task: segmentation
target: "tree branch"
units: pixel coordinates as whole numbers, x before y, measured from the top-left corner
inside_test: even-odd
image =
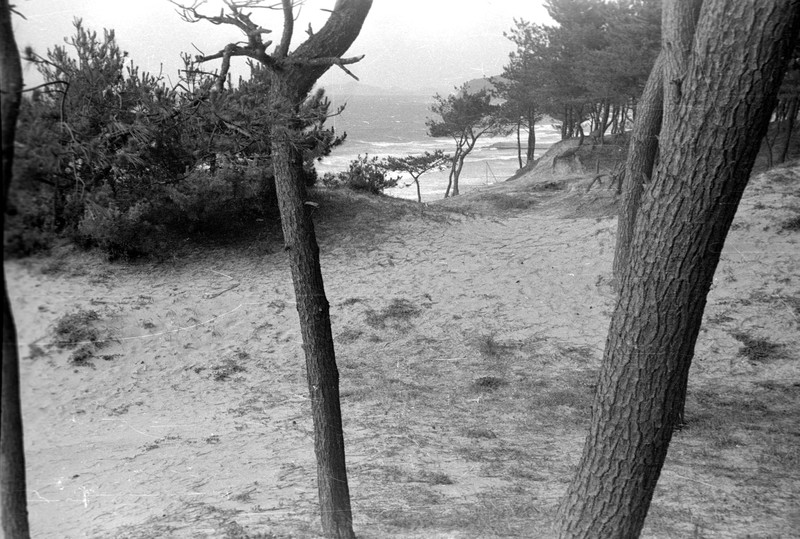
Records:
[[[282,0],[284,19],[284,25],[283,32],[280,44],[275,52],[275,57],[279,59],[281,58],[285,58],[288,54],[293,33],[294,22],[293,13],[293,4],[292,0]]]
[[[343,71],[356,80],[361,80],[344,65],[347,65],[356,63],[363,59],[366,55],[362,55],[357,57],[344,58],[332,57],[312,58],[290,57],[284,59],[283,62],[287,64],[302,66],[317,66],[329,67],[335,65],[341,68]]]

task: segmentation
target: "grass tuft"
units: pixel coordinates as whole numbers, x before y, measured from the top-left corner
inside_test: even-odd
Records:
[[[365,313],[367,318],[366,323],[373,328],[380,329],[385,328],[388,322],[408,322],[413,318],[419,315],[421,310],[409,301],[401,298],[394,298],[390,304],[381,311],[369,310]]]
[[[772,342],[767,339],[754,337],[742,332],[737,332],[730,334],[733,338],[742,343],[738,353],[742,356],[755,363],[778,359],[785,357],[784,349],[784,345]]]
[[[55,322],[54,330],[57,340],[56,345],[61,348],[71,349],[76,347],[80,344],[91,343],[95,343],[99,340],[100,334],[99,330],[93,326],[93,322],[99,320],[99,315],[96,311],[79,309],[78,311],[64,315]]]
[[[793,232],[800,231],[800,215],[798,215],[785,221],[780,224],[780,229],[784,231],[788,231]]]
[[[65,314],[56,321],[53,330],[55,337],[55,346],[60,349],[74,349],[69,358],[70,363],[80,366],[91,366],[90,360],[94,357],[96,352],[105,345],[108,340],[108,336],[103,334],[94,324],[100,319],[100,315],[94,310],[80,309],[72,313]]]
[[[502,343],[496,340],[495,336],[492,334],[480,336],[478,340],[478,348],[482,356],[489,358],[495,358],[505,354],[511,347],[507,344]]]
[[[490,376],[487,376],[476,379],[473,383],[474,387],[480,390],[489,391],[493,391],[505,386],[509,385],[509,382],[503,379],[496,377]]]

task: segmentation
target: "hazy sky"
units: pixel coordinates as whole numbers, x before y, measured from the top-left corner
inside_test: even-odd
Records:
[[[413,90],[420,89],[445,92],[466,80],[499,73],[514,46],[502,34],[512,26],[514,17],[540,22],[549,21],[541,0],[375,0],[358,39],[346,56],[366,55],[364,60],[350,68],[364,84]],[[226,43],[241,40],[241,34],[234,27],[219,27],[206,23],[189,24],[180,19],[173,5],[164,0],[11,0],[28,20],[14,17],[16,38],[21,48],[30,45],[40,54],[74,33],[72,22],[75,17],[82,18],[86,27],[102,33],[102,28],[113,28],[122,47],[142,69],[156,73],[163,63],[163,72],[175,83],[180,65],[179,52],[195,51],[194,45],[205,53],[218,52]],[[322,25],[329,14],[320,10],[332,8],[335,0],[307,0],[296,24],[296,44],[304,37],[309,21],[316,30]],[[265,10],[257,12],[253,19],[280,35],[280,14]],[[321,84],[341,84],[354,81],[335,66],[321,80]],[[41,81],[33,66],[26,66],[24,74],[28,86]],[[218,13],[221,2],[211,0],[204,6],[206,14]],[[235,65],[244,66],[244,59],[234,59]],[[246,74],[246,68],[241,68],[235,74]]]

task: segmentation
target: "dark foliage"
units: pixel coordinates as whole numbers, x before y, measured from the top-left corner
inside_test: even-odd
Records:
[[[75,21],[76,34],[63,45],[52,48],[42,57],[29,48],[25,54],[43,76],[46,84],[23,101],[18,138],[17,183],[5,225],[5,253],[21,257],[45,249],[56,237],[63,236],[84,247],[99,247],[112,258],[135,258],[158,252],[164,241],[179,234],[228,229],[271,213],[277,208],[270,154],[270,128],[273,122],[267,102],[270,81],[266,70],[252,63],[250,79],[216,92],[213,75],[197,71],[186,54],[181,84],[168,87],[161,76],[140,71],[119,47],[113,30],[105,30],[102,36],[85,28],[80,20]],[[309,185],[317,180],[313,164],[343,140],[323,125],[329,113],[329,103],[321,89],[304,103],[301,113],[306,180]]]

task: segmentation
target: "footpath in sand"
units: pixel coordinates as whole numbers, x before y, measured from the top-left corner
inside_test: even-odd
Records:
[[[608,285],[617,223],[613,217],[562,218],[545,205],[499,215],[467,215],[434,211],[424,219],[410,213],[368,236],[321,227],[322,262],[337,347],[355,528],[360,537],[542,537],[579,456],[614,297]],[[32,536],[39,538],[118,537],[246,537],[250,536],[315,537],[319,533],[313,440],[297,316],[286,256],[215,248],[172,264],[112,265],[89,255],[6,263],[21,346],[23,399]],[[752,183],[725,249],[707,311],[708,322],[699,342],[691,387],[706,388],[727,376],[732,386],[797,379],[800,260],[796,233],[779,232],[776,223],[791,216],[786,202],[797,203],[798,170],[788,169],[786,182],[763,175]],[[800,475],[766,462],[768,484],[738,484],[736,476],[707,470],[704,439],[675,439],[644,536],[676,536],[696,530],[732,530],[781,535],[796,525]],[[111,339],[87,365],[74,365],[54,344],[53,323],[78,308],[97,311],[95,326]],[[787,358],[763,367],[738,356],[734,331],[758,332],[783,346]],[[774,437],[797,437],[797,420],[780,416]],[[745,466],[741,456],[732,455],[728,467]]]

